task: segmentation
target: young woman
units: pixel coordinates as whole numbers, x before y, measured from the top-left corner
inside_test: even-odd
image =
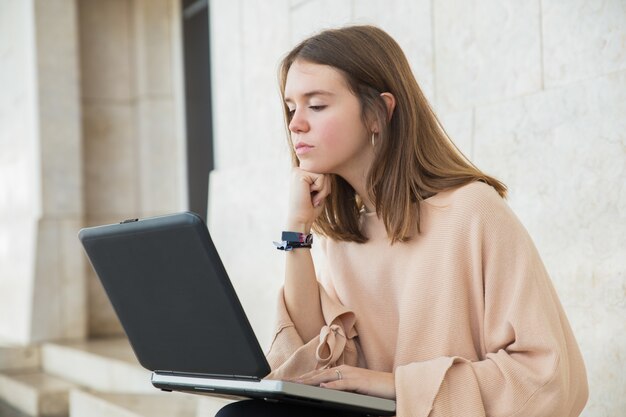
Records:
[[[323,32],[300,43],[282,61],[280,81],[294,164],[292,175],[289,214],[280,249],[286,249],[286,277],[279,300],[278,325],[268,358],[274,372],[267,378],[286,378],[313,385],[395,399],[399,416],[578,416],[587,401],[586,373],[579,349],[547,273],[529,235],[504,201],[506,186],[477,169],[450,141],[423,95],[398,44],[382,30],[369,26],[355,26]],[[250,400],[225,408],[217,415],[304,415],[308,411],[262,405]],[[323,265],[314,265],[310,251],[312,229],[324,255]],[[314,409],[308,415],[331,415]]]

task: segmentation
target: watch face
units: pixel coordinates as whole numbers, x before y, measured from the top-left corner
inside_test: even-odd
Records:
[[[311,244],[313,240],[312,234],[307,234],[295,232],[290,232],[286,231],[282,233],[281,239],[286,242],[293,243]]]

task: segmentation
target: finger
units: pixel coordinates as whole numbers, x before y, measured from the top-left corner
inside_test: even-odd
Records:
[[[317,374],[319,375],[314,375],[307,377],[299,379],[299,382],[307,385],[311,385],[318,386],[322,383],[326,382],[330,382],[331,378],[327,375],[323,374]]]
[[[318,190],[318,195],[321,199],[325,199],[331,192],[331,182],[327,177],[323,182],[323,183],[319,191]]]
[[[313,191],[319,191],[324,185],[326,181],[326,176],[322,174],[312,174],[311,180],[312,178],[311,189]]]
[[[338,379],[337,372],[332,369],[327,369],[325,370],[319,370],[307,373],[303,375],[299,378],[299,382],[309,385],[320,385],[321,383],[328,382]]]
[[[330,194],[331,190],[331,184],[330,182],[327,178],[323,183],[318,192],[314,195],[313,202],[315,207],[319,206]]]
[[[310,188],[311,200],[314,207],[317,207],[323,200],[327,196],[322,192],[325,188],[325,183],[328,182],[324,179],[317,179],[311,186]]]
[[[343,379],[341,380],[331,381],[320,384],[320,387],[330,389],[338,390],[342,391],[359,392],[359,388],[357,380],[349,380]]]

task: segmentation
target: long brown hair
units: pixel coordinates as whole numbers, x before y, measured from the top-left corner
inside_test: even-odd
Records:
[[[296,60],[331,66],[343,74],[351,90],[360,101],[363,122],[374,116],[380,128],[376,140],[374,160],[367,177],[367,190],[378,214],[382,219],[392,242],[408,240],[416,229],[420,232],[420,201],[434,194],[479,180],[491,185],[502,197],[506,197],[506,186],[496,179],[484,174],[468,160],[450,139],[425,98],[400,47],[387,33],[373,26],[350,26],[338,29],[326,30],[301,42],[282,60],[280,68],[280,87],[283,100],[288,71]],[[359,220],[362,203],[353,188],[341,176],[331,175],[331,194],[326,198],[324,210],[315,221],[313,228],[316,232],[337,240],[363,242],[368,240],[360,231]],[[385,103],[379,95],[384,92],[390,92],[396,99],[395,110],[389,120]],[[295,166],[300,165],[297,156],[291,147],[292,160]],[[284,105],[286,123],[290,121],[289,109]]]

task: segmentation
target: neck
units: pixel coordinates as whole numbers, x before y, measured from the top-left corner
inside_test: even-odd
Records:
[[[370,213],[375,212],[375,205],[373,201],[369,198],[369,194],[367,191],[367,171],[360,170],[355,172],[350,173],[336,174],[342,177],[345,181],[349,183],[358,195],[363,203],[365,212]]]
[[[374,202],[370,200],[369,194],[367,191],[367,179],[370,168],[374,160],[374,152],[372,147],[368,146],[363,149],[363,151],[349,162],[343,165],[335,174],[340,176],[349,183],[361,199],[364,205],[366,212],[375,212],[375,206]]]

